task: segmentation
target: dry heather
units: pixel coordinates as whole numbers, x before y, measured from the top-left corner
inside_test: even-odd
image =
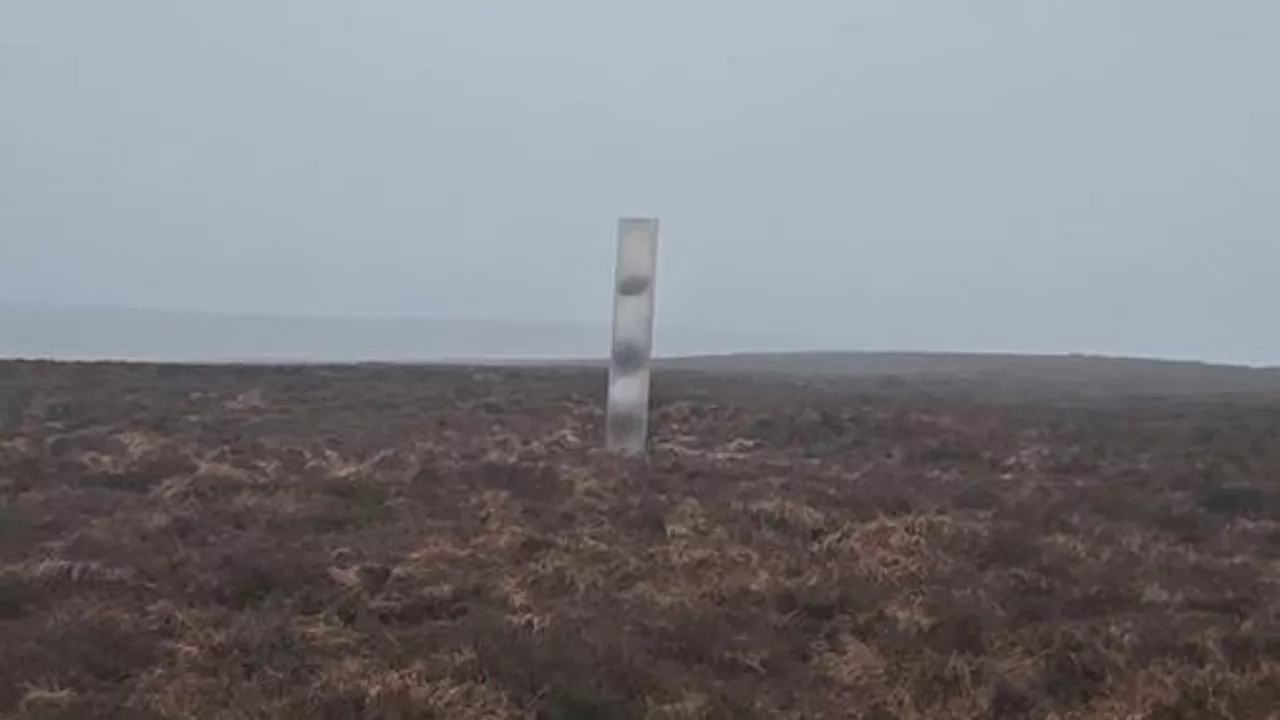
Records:
[[[599,453],[601,376],[590,371],[375,368],[226,368],[8,363],[0,372],[0,715],[24,718],[701,718],[1267,718],[1280,709],[1280,403],[1217,399],[1088,403],[981,396],[984,389],[721,380],[669,373],[658,377],[655,454],[647,465],[622,462]]]

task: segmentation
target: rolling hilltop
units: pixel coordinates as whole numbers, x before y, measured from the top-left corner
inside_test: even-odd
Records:
[[[607,356],[610,331],[607,323],[537,323],[466,319],[385,318],[230,314],[144,310],[22,307],[0,305],[0,358],[47,358],[65,360],[122,360],[168,362],[294,362],[317,363],[386,362],[513,362],[534,359],[556,361]],[[798,349],[805,346],[787,337],[668,328],[663,329],[659,351],[671,355],[768,349]]]
[[[795,375],[819,378],[900,378],[944,382],[982,382],[984,386],[1023,389],[1050,387],[1130,394],[1234,394],[1239,393],[1280,394],[1280,368],[1258,368],[1188,361],[1079,355],[1035,355],[960,353],[885,352],[786,352],[782,353],[750,353],[681,357],[662,361],[663,368],[741,374]]]
[[[120,360],[173,362],[317,363],[414,362],[603,365],[610,332],[605,324],[538,324],[492,321],[265,316],[103,309],[61,309],[0,306],[0,358],[44,358],[62,360]],[[798,376],[808,378],[905,378],[928,383],[982,383],[984,387],[1012,389],[1059,388],[1118,394],[1175,393],[1280,394],[1280,370],[1195,362],[1111,357],[917,352],[817,352],[800,350],[805,344],[789,337],[710,332],[664,327],[660,334],[658,368],[704,372]]]

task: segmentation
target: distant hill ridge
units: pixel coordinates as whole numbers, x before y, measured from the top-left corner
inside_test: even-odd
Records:
[[[851,352],[749,353],[674,358],[663,362],[666,368],[729,373],[801,375],[819,377],[901,377],[985,381],[1013,388],[1046,386],[1073,387],[1121,393],[1247,393],[1280,394],[1280,368],[1260,368],[1193,361],[1083,355],[1026,355],[1001,353]]]
[[[1115,369],[1149,369],[1153,367],[1191,371],[1209,370],[1251,373],[1278,368],[1252,368],[1245,366],[1189,360],[1110,356],[1079,353],[1061,354],[889,351],[805,351],[801,352],[732,353],[685,356],[671,361],[675,365],[699,365],[713,363],[722,369],[740,368],[754,370],[773,368],[811,372],[831,372],[841,374],[868,374],[972,371],[977,372],[1034,367],[1065,369],[1080,367],[1107,367]]]
[[[0,357],[198,362],[351,362],[374,361],[405,362],[473,360],[565,359],[607,356],[610,332],[607,320],[597,323],[536,323],[493,320],[410,318],[376,318],[229,314],[151,310],[22,307],[0,305]],[[671,355],[751,350],[800,349],[805,346],[792,338],[763,334],[712,332],[664,326],[658,351]]]
[[[383,319],[241,315],[107,309],[29,308],[0,305],[0,358],[43,358],[65,360],[122,360],[172,362],[368,362],[413,363],[420,362],[603,365],[608,350],[608,325],[523,323],[483,320]],[[809,351],[793,339],[762,335],[702,332],[664,327],[661,336],[659,368],[680,370],[838,378],[902,377],[989,381],[1013,388],[1052,385],[1122,393],[1245,393],[1280,394],[1280,368],[1258,368],[1188,361],[1076,355],[1024,355],[1001,353]]]

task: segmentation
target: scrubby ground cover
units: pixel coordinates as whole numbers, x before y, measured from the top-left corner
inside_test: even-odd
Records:
[[[1280,402],[1226,397],[1112,401],[1000,396],[975,383],[932,389],[909,383],[721,379],[671,372],[657,377],[654,455],[648,464],[623,462],[599,452],[603,377],[593,370],[203,367],[4,363],[0,373],[0,715],[35,718],[1037,718],[1267,718],[1280,704]]]

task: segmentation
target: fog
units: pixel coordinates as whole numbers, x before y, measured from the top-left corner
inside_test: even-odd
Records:
[[[495,321],[533,329],[551,324],[576,327],[573,353],[608,323],[616,219],[633,213],[662,219],[657,315],[659,343],[678,331],[699,351],[775,343],[789,348],[1110,353],[1280,364],[1280,284],[1280,36],[1280,5],[1271,0],[985,1],[814,0],[787,4],[762,0],[470,2],[287,0],[203,2],[0,2],[0,305],[22,308],[144,309],[225,314]],[[85,339],[84,318],[61,326],[8,310],[0,322],[0,355]],[[561,355],[569,341],[549,339],[522,354]],[[517,352],[484,340],[485,353]]]

